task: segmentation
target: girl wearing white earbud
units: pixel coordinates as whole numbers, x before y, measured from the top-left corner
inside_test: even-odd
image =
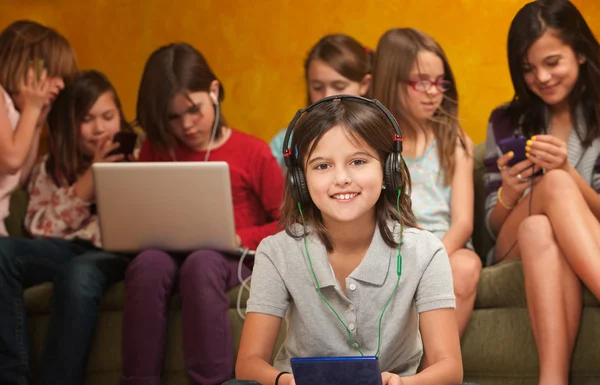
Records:
[[[148,59],[140,85],[137,107],[137,119],[147,135],[139,156],[139,161],[225,161],[229,164],[236,229],[240,246],[254,250],[263,238],[275,232],[283,196],[283,179],[280,169],[267,144],[256,138],[228,127],[220,111],[219,104],[224,98],[223,87],[200,52],[188,44],[181,43],[160,47]],[[123,368],[122,385],[160,384],[166,338],[168,301],[172,291],[178,291],[182,299],[183,352],[188,376],[192,384],[213,385],[220,384],[229,379],[233,370],[234,353],[228,315],[229,305],[227,292],[240,283],[238,277],[247,278],[250,273],[249,267],[241,265],[241,274],[237,275],[239,258],[212,250],[199,250],[183,255],[174,255],[161,250],[145,250],[136,256],[127,269],[125,277],[126,293],[123,330]]]

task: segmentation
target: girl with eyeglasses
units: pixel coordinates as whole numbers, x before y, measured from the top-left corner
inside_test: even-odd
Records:
[[[457,119],[458,111],[458,97],[453,74],[444,51],[434,39],[423,32],[410,28],[399,28],[387,31],[379,40],[374,61],[372,96],[391,110],[397,119],[404,136],[403,157],[410,171],[412,183],[410,194],[413,208],[419,227],[431,232],[440,238],[449,256],[453,277],[456,300],[456,316],[460,335],[466,329],[473,307],[482,264],[480,259],[474,251],[470,240],[473,228],[473,213],[474,203],[472,142],[463,132]]]

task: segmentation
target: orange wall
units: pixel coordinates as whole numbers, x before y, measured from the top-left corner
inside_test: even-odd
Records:
[[[304,106],[305,99],[302,64],[307,50],[325,33],[346,32],[374,49],[380,35],[389,28],[409,26],[421,29],[435,37],[446,50],[457,79],[460,98],[460,118],[465,129],[476,143],[484,140],[486,121],[491,109],[509,99],[512,93],[505,52],[506,38],[509,24],[515,13],[526,1],[520,0],[404,0],[400,1],[380,0],[265,0],[261,1],[223,0],[32,0],[0,0],[0,29],[19,18],[29,18],[55,27],[67,36],[73,45],[83,68],[96,68],[106,73],[117,87],[129,118],[133,118],[137,89],[145,60],[156,46],[175,41],[187,41],[201,50],[225,86],[226,94],[223,110],[231,126],[268,140],[282,127],[286,126],[297,109]],[[600,35],[600,0],[574,0],[576,5],[584,15],[593,30]]]

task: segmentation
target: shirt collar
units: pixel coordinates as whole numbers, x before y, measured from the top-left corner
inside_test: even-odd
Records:
[[[391,248],[387,245],[382,237],[378,226],[376,226],[371,244],[361,262],[349,277],[370,284],[379,286],[383,285],[391,267],[395,268],[397,259],[392,257],[397,255],[397,250]],[[323,288],[336,285],[336,279],[332,272],[325,246],[316,235],[312,235],[306,238],[307,246],[310,256],[310,261],[306,260],[309,268],[311,263],[318,281],[318,287]],[[345,285],[342,281],[341,285]]]

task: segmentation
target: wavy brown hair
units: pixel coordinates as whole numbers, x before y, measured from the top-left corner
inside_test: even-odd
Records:
[[[54,29],[29,20],[20,20],[12,23],[0,33],[0,85],[13,97],[18,93],[20,83],[26,79],[28,70],[41,60],[47,72],[49,77],[60,77],[67,83],[72,79],[78,68],[75,53],[66,38]]]
[[[444,78],[452,83],[451,89],[443,94],[443,101],[433,117],[431,123],[444,176],[445,184],[449,185],[454,174],[456,145],[460,143],[466,150],[464,133],[458,121],[458,95],[454,76],[445,53],[439,44],[431,36],[412,28],[396,28],[386,32],[379,40],[374,61],[374,78],[370,93],[372,97],[380,101],[393,112],[403,131],[415,131],[420,126],[410,109],[405,102],[407,95],[405,85],[409,80],[410,71],[416,62],[419,52],[425,51],[433,53],[442,60],[445,74]],[[399,91],[403,96],[399,98]]]
[[[393,151],[394,137],[395,132],[391,123],[384,113],[376,106],[363,101],[348,99],[339,99],[334,101],[320,104],[301,116],[294,128],[291,148],[296,149],[298,166],[305,172],[308,159],[324,135],[335,126],[343,127],[352,141],[359,147],[375,149],[383,171],[386,157]],[[383,190],[376,204],[376,221],[385,243],[391,247],[399,246],[389,226],[390,221],[400,223],[403,227],[417,227],[408,192],[410,184],[410,176],[407,166],[401,161],[402,184],[400,192]],[[295,224],[302,223],[297,200],[292,195],[288,179],[287,178],[280,223],[289,235],[297,239],[306,234],[294,232]],[[330,252],[332,247],[327,235],[327,230],[318,207],[311,201],[302,205],[305,228],[312,229]],[[399,202],[400,212],[398,212],[397,205],[398,194],[400,195]]]

